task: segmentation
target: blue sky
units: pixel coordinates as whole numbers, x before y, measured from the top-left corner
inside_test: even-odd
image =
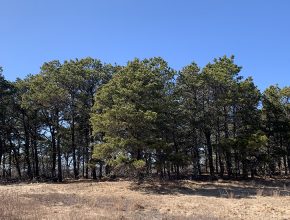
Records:
[[[252,75],[255,82],[261,90],[272,84],[278,83],[282,87],[290,84],[290,1],[286,0],[163,0],[51,0],[44,1],[35,0],[0,0],[0,64],[4,70],[4,76],[10,80],[14,80],[18,77],[23,78],[30,73],[37,73],[42,63],[56,59],[62,60],[80,58],[89,56],[100,59],[105,62],[124,64],[135,57],[144,58],[160,56],[167,60],[170,66],[178,70],[193,61],[203,66],[216,57],[234,54],[236,58],[236,63],[243,66],[242,75],[247,76]]]

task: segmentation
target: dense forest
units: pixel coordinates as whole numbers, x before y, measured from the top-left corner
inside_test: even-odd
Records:
[[[155,176],[163,179],[198,178],[206,175],[212,178],[243,178],[288,175],[290,171],[290,87],[280,88],[276,85],[269,86],[262,94],[251,78],[244,78],[240,75],[241,67],[234,63],[234,57],[224,57],[215,59],[202,68],[193,62],[179,71],[169,67],[167,62],[160,57],[142,60],[135,59],[124,66],[107,64],[93,58],[78,59],[61,62],[55,60],[43,64],[39,73],[11,82],[5,79],[0,66],[0,175],[2,179],[16,179],[27,180],[31,179],[61,181],[65,178],[96,178],[121,176],[141,178]]]

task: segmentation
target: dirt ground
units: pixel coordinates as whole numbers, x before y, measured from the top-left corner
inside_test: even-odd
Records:
[[[284,181],[272,181],[256,182],[252,181],[244,182],[227,181],[205,182],[189,181],[167,182],[146,181],[140,184],[131,181],[99,182],[81,180],[62,184],[42,183],[34,183],[30,184],[24,183],[0,186],[0,219],[73,219],[77,220],[82,219],[173,219],[274,219],[290,219],[290,182]]]

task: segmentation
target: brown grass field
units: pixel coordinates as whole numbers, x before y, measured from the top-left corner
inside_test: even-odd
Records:
[[[62,184],[42,183],[22,183],[10,185],[0,185],[0,219],[73,219],[77,220],[82,219],[173,219],[274,219],[290,219],[290,181],[285,180],[253,181],[242,182],[230,181],[201,182],[195,181],[183,181],[169,182],[147,181],[139,184],[135,182],[122,180],[111,182],[97,182],[81,180],[80,181],[68,182]]]

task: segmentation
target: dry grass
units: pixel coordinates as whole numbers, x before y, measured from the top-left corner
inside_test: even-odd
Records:
[[[153,182],[148,181],[140,184],[128,181],[108,182],[77,181],[66,184],[46,184],[42,183],[26,184],[4,185],[0,186],[0,194],[1,198],[0,209],[0,219],[96,219],[190,219],[290,219],[290,189],[288,183],[273,183],[241,182],[228,181],[206,182],[185,181],[173,182]]]

